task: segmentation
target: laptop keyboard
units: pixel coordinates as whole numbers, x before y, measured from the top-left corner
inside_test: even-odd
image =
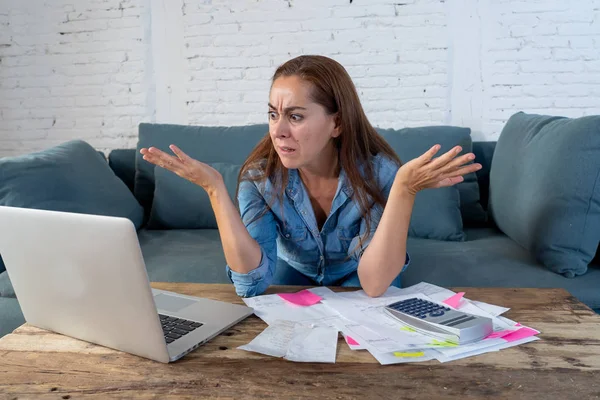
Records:
[[[166,342],[170,343],[184,336],[198,328],[204,324],[184,319],[172,317],[165,315],[159,314],[159,316],[161,323]]]

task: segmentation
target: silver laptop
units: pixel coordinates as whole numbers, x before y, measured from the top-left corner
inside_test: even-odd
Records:
[[[0,206],[0,251],[26,321],[31,325],[161,362],[173,362],[253,313],[253,308],[157,290],[151,288],[134,226],[129,219],[123,218]]]

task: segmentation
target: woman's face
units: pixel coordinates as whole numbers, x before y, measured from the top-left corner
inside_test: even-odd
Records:
[[[310,96],[311,84],[295,76],[277,78],[271,87],[269,103],[269,131],[274,146],[284,166],[289,169],[295,169],[313,166],[317,167],[323,165],[324,157],[330,158],[333,145],[332,138],[339,136],[340,132],[335,120],[335,116],[327,114],[325,108],[311,100]]]

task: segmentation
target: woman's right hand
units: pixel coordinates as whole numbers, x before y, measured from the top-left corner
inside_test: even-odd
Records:
[[[140,150],[144,160],[168,170],[187,180],[200,186],[206,190],[210,196],[223,182],[222,176],[218,171],[207,164],[203,163],[192,158],[186,154],[173,144],[168,147],[174,152],[175,156],[170,155],[154,147],[144,148]]]

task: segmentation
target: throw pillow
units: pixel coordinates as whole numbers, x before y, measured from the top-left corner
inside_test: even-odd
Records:
[[[503,129],[497,143],[490,173],[490,203],[491,213],[498,227],[511,238],[532,252],[538,261],[554,272],[570,277],[585,273],[598,248],[600,240],[600,116],[591,116],[573,119],[563,117],[538,115],[519,112],[510,118]]]
[[[409,229],[409,236],[442,240],[461,241],[465,239],[461,210],[479,210],[485,216],[485,212],[479,203],[479,190],[475,173],[466,175],[465,181],[452,187],[426,190],[419,192],[416,197]],[[472,144],[469,128],[465,128],[446,126],[432,126],[417,128],[407,128],[399,130],[387,129],[378,129],[378,131],[390,145],[400,158],[403,163],[420,156],[436,144],[440,144],[441,148],[437,155],[442,155],[458,144],[464,149],[461,154],[471,152]],[[461,208],[461,200],[465,201]]]
[[[13,157],[0,159],[0,205],[9,206],[122,217],[129,218],[138,230],[142,223],[143,210],[127,187],[113,172],[104,158],[86,142],[79,140],[73,140],[39,152]]]
[[[400,130],[386,129],[378,129],[379,133],[393,146],[403,162],[419,156],[418,151],[425,151],[438,142],[442,147],[437,156],[459,144],[463,149],[460,155],[473,152],[473,146],[470,128],[450,126],[427,126],[425,127],[405,128]],[[487,214],[480,201],[480,192],[476,173],[464,175],[464,181],[456,185],[460,195],[460,208],[462,220],[466,222],[487,222]]]
[[[416,196],[409,226],[408,236],[428,239],[432,239],[450,241],[464,241],[465,237],[460,211],[460,199],[459,192],[456,187],[446,187],[444,188],[428,189],[418,192]]]
[[[241,165],[261,139],[268,134],[268,125],[262,124],[244,126],[220,127],[198,126],[189,126],[166,124],[142,123],[139,127],[139,136],[136,153],[134,194],[146,211],[150,211],[154,189],[154,165],[144,160],[138,150],[152,146],[172,154],[168,146],[174,144],[191,157],[206,163],[214,163],[221,162]]]
[[[155,187],[154,196],[148,225],[148,229],[217,229],[216,219],[208,195],[202,187],[190,182],[163,168],[156,166],[154,171]],[[237,188],[237,180],[241,166],[228,163],[212,163],[211,166],[221,173],[230,196],[234,201]]]

